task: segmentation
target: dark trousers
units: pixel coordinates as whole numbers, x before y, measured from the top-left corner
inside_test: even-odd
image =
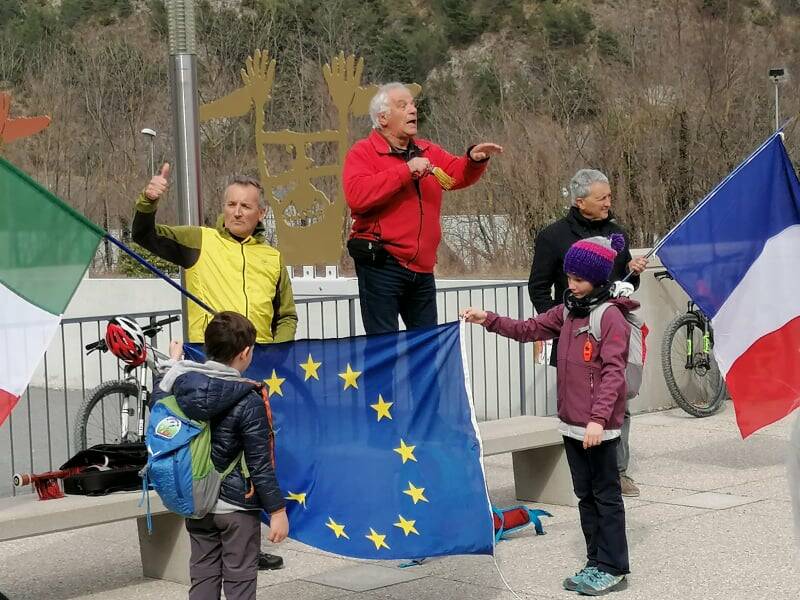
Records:
[[[402,318],[407,329],[435,326],[437,321],[436,290],[434,276],[430,273],[417,273],[400,265],[393,257],[389,256],[384,264],[379,267],[361,264],[356,264],[362,319],[367,334],[394,332],[399,330],[398,316]]]
[[[219,600],[223,586],[227,600],[256,600],[258,565],[258,554],[260,550],[261,535],[259,511],[238,511],[225,514],[208,514],[202,519],[186,519],[186,527],[190,535],[191,554],[190,559],[190,572],[191,586],[189,592],[189,600]]]
[[[625,527],[625,510],[621,492],[617,459],[618,438],[585,450],[580,440],[564,437],[565,449],[573,481],[574,492],[579,500],[579,509],[581,524],[587,547],[587,566],[592,566],[614,575],[621,575],[629,573],[629,562],[627,541]]]

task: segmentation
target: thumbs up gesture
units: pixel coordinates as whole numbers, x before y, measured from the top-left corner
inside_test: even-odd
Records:
[[[153,202],[157,201],[168,189],[168,180],[170,167],[169,163],[164,163],[159,174],[152,177],[144,192],[147,199]]]

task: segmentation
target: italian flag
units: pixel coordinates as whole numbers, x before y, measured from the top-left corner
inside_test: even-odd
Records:
[[[11,164],[0,158],[0,426],[4,422],[26,388],[58,328],[62,315],[87,269],[105,232]]]

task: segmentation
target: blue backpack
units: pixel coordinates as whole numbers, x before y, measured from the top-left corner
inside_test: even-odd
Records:
[[[249,476],[242,452],[222,473],[217,471],[211,459],[211,430],[209,422],[189,419],[178,405],[174,396],[170,395],[156,402],[152,409],[145,438],[148,454],[148,461],[142,472],[144,486],[150,485],[158,494],[164,505],[171,511],[188,518],[201,519],[215,506],[219,496],[221,482],[240,463],[245,479]]]

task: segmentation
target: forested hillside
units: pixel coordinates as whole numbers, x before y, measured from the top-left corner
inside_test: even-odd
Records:
[[[317,130],[335,123],[320,67],[341,50],[366,58],[364,82],[415,81],[423,85],[421,133],[456,152],[481,139],[504,144],[507,153],[494,161],[481,184],[447,197],[446,213],[466,216],[447,236],[452,256],[443,270],[522,274],[530,263],[532,234],[565,210],[561,190],[577,167],[590,166],[604,170],[612,180],[616,211],[639,245],[650,244],[774,129],[774,87],[767,75],[769,67],[782,66],[796,76],[781,87],[781,113],[787,119],[800,111],[800,0],[409,0],[274,0],[197,2],[201,102],[217,99],[239,87],[243,60],[257,48],[267,49],[279,64],[267,121],[271,129]],[[158,158],[171,158],[166,13],[161,0],[0,0],[0,90],[13,94],[12,116],[50,114],[54,122],[44,133],[9,145],[0,151],[100,225],[116,230],[128,228],[133,199],[147,180],[147,144],[139,132],[144,126],[158,130]],[[213,122],[203,126],[203,185],[207,213],[213,215],[227,174],[257,171],[252,117]],[[800,160],[800,127],[789,126],[786,141],[796,160]],[[354,121],[353,138],[366,134],[369,125],[365,118]]]

